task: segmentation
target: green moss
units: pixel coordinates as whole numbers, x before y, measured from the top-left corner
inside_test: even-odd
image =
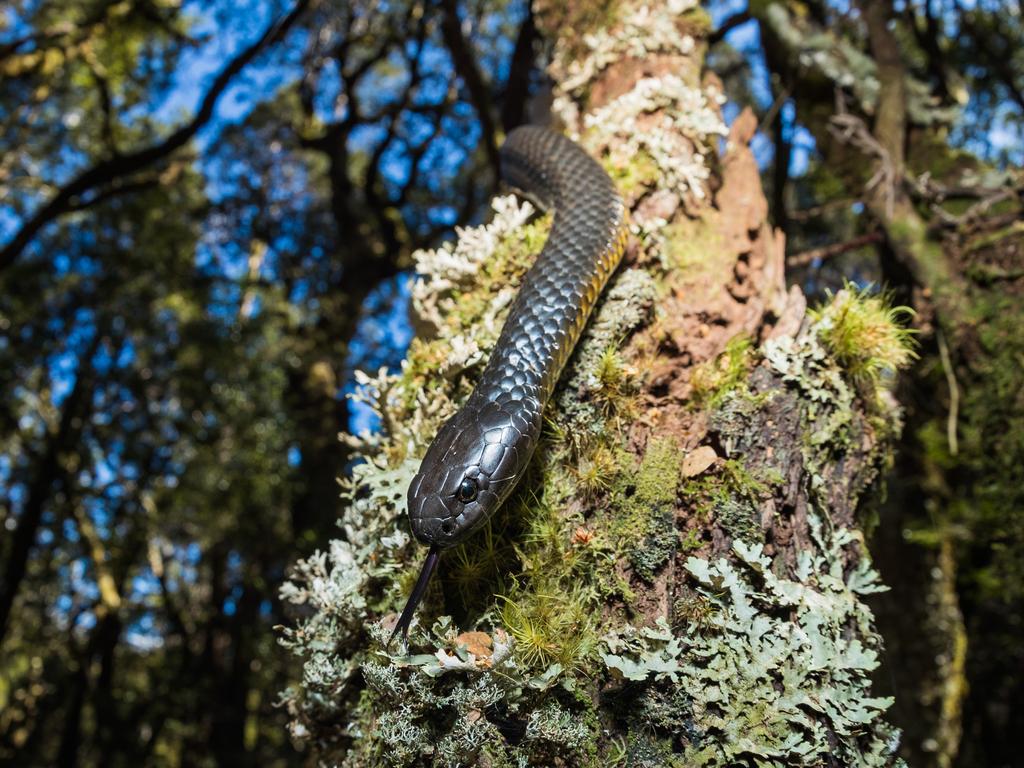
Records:
[[[455,548],[447,559],[445,577],[445,586],[455,589],[461,603],[460,613],[474,615],[482,613],[491,603],[495,589],[501,589],[505,575],[513,569],[516,563],[516,554],[507,534],[501,535],[496,531],[503,530],[508,524],[508,514],[506,509],[497,520],[491,519],[478,534]],[[413,586],[411,579],[404,594]]]
[[[873,392],[882,378],[906,366],[915,358],[913,330],[906,327],[905,321],[914,314],[909,307],[893,306],[889,294],[873,292],[870,286],[862,289],[848,283],[842,291],[830,296],[830,300],[810,314],[817,327],[817,332],[826,348],[855,384],[862,388],[862,392]]]
[[[638,575],[649,581],[679,547],[679,536],[675,526],[674,511],[680,480],[680,465],[682,454],[677,443],[670,439],[654,439],[649,443],[643,456],[637,461],[624,452],[621,456],[620,472],[614,483],[611,499],[612,515],[611,524],[618,551],[625,555]]]
[[[771,495],[771,486],[781,479],[776,477],[758,477],[748,471],[740,459],[728,459],[714,472],[691,480],[683,487],[682,494],[699,520],[706,521],[713,520],[734,538],[749,541],[759,541],[764,539],[760,519],[760,507],[764,499]]]
[[[612,488],[617,467],[615,454],[609,446],[603,443],[594,445],[580,457],[577,463],[575,474],[579,488],[585,496],[591,497],[607,491]]]
[[[683,20],[689,28],[689,34],[696,36],[705,35],[713,30],[714,26],[712,17],[706,9],[700,6],[696,6],[683,14]]]
[[[476,324],[485,316],[499,292],[511,285],[515,285],[535,260],[545,241],[552,221],[552,214],[546,214],[523,226],[515,239],[503,239],[497,245],[491,258],[483,263],[472,285],[464,289],[454,290],[452,311],[446,316],[446,320],[453,329],[459,329]],[[498,328],[494,328],[493,335],[496,341]]]
[[[682,217],[669,224],[663,231],[665,245],[662,251],[666,269],[673,270],[678,276],[685,276],[687,282],[699,283],[704,276],[716,277],[728,273],[723,270],[724,262],[730,262],[734,257],[724,246],[721,236],[715,228],[702,221]]]
[[[615,163],[608,158],[604,159],[603,164],[609,175],[615,183],[617,189],[625,196],[632,196],[646,188],[655,186],[661,174],[660,168],[654,158],[646,150],[642,149],[623,164]]]
[[[500,608],[501,623],[516,641],[515,654],[526,668],[544,670],[557,663],[562,670],[583,670],[598,641],[592,619],[592,601],[579,589],[569,592],[564,591],[565,586],[556,579],[549,586],[533,583],[529,589],[513,589],[511,596],[501,598],[503,602]]]
[[[714,359],[700,365],[695,368],[691,378],[694,404],[703,408],[714,409],[720,406],[729,395],[737,392],[742,393],[747,391],[747,380],[754,361],[752,340],[745,334],[738,334],[728,342],[724,351]]]

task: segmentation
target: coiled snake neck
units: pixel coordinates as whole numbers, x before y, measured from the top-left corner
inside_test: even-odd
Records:
[[[540,437],[543,410],[597,300],[623,255],[627,231],[624,205],[604,169],[579,146],[561,134],[536,126],[524,126],[511,131],[500,151],[502,178],[512,187],[522,191],[544,208],[555,212],[548,238],[534,265],[528,270],[479,382],[463,407],[442,426],[426,453],[408,492],[408,512],[414,536],[431,547],[417,582],[392,635],[405,635],[442,550],[461,542],[497,510],[523,474]]]

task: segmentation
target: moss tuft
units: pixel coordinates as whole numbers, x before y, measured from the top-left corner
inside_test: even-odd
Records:
[[[515,640],[515,655],[526,668],[543,670],[557,663],[564,670],[582,669],[597,645],[590,602],[579,590],[566,593],[561,585],[552,585],[552,591],[536,586],[528,590],[514,589],[511,597],[501,596],[500,616],[502,624]]]
[[[753,344],[749,336],[741,333],[729,341],[724,350],[719,356],[695,368],[691,380],[694,404],[704,408],[714,409],[720,406],[731,393],[745,391],[748,377],[754,361]]]
[[[607,445],[599,443],[579,458],[575,472],[575,476],[580,489],[585,496],[592,497],[611,489],[617,468],[616,457],[614,453]]]
[[[914,313],[909,307],[893,305],[890,294],[873,292],[872,287],[860,288],[848,283],[844,289],[833,295],[827,303],[809,314],[816,324],[819,337],[829,352],[863,393],[874,391],[882,377],[907,366],[916,356],[913,330],[904,324]]]

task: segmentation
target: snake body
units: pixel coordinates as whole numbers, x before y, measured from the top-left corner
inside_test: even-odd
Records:
[[[432,547],[419,579],[394,632],[405,632],[442,550],[461,542],[499,508],[523,474],[540,437],[543,410],[597,300],[623,255],[627,231],[624,205],[606,171],[578,145],[562,135],[533,125],[512,130],[500,151],[502,179],[555,213],[549,236],[534,265],[526,273],[492,353],[478,383],[463,407],[442,426],[426,453],[408,492],[408,511],[414,536]]]

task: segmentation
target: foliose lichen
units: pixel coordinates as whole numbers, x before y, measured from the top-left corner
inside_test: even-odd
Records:
[[[810,519],[815,548],[801,552],[795,572],[786,578],[774,574],[772,559],[763,554],[762,545],[732,544],[736,560],[688,558],[685,567],[696,580],[698,596],[708,607],[700,621],[675,630],[664,621],[647,628],[626,627],[603,636],[602,659],[609,670],[622,680],[648,684],[644,689],[626,688],[620,695],[636,698],[631,733],[642,731],[646,722],[662,722],[662,735],[675,740],[677,748],[666,764],[693,766],[817,766],[837,759],[841,765],[876,766],[899,764],[894,758],[899,736],[881,719],[892,700],[870,696],[870,678],[878,663],[878,637],[872,631],[872,615],[860,598],[884,588],[865,559],[848,574],[842,569],[844,547],[861,547],[860,537],[850,530],[831,530],[826,520],[813,513]],[[670,691],[685,691],[683,711]]]

